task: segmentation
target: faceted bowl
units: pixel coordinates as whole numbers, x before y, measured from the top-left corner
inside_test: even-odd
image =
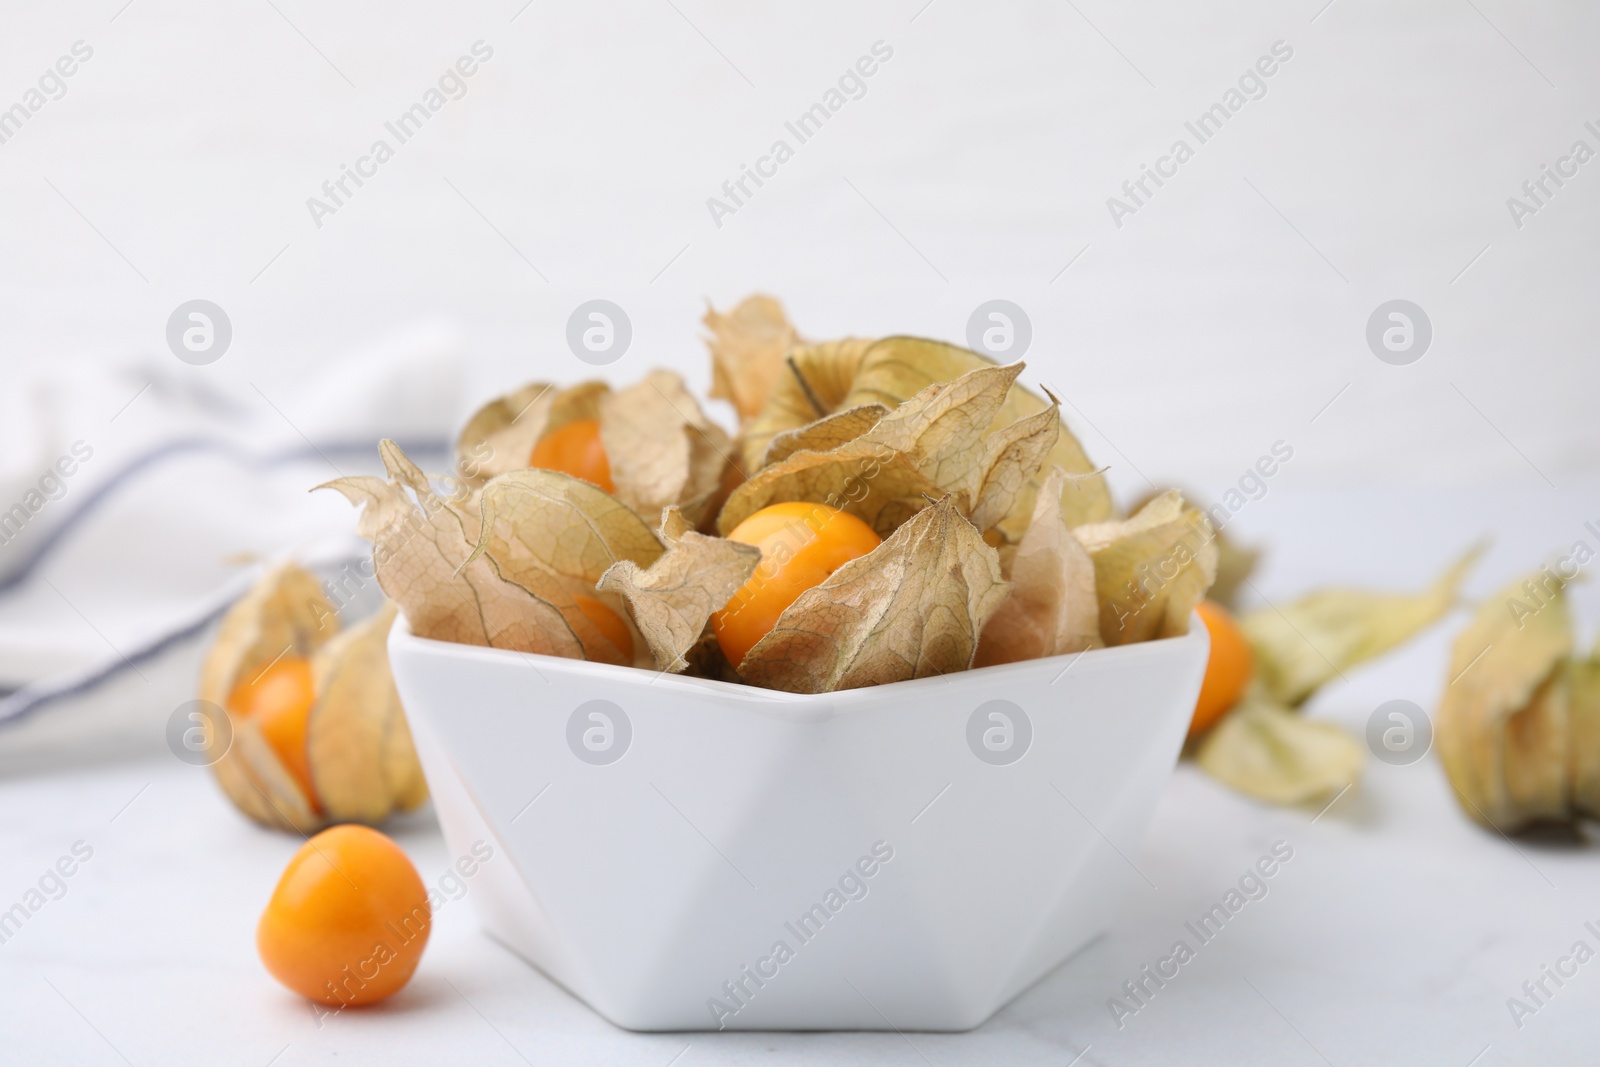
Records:
[[[1143,878],[1132,864],[1160,791],[1180,750],[1207,660],[1208,634],[1196,616],[1186,636],[826,695],[792,695],[747,686],[417,638],[399,621],[388,644],[394,673],[448,846],[462,856],[480,839],[506,860],[482,866],[471,894],[488,932],[613,1023],[635,1031],[815,1029],[960,1031],[975,1027],[1105,929],[1120,894]]]

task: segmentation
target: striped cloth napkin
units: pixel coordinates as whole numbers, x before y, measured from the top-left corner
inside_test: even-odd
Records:
[[[368,551],[354,535],[354,512],[340,495],[307,490],[336,476],[378,470],[376,441],[392,436],[431,470],[446,465],[449,440],[462,414],[466,361],[451,330],[425,327],[322,364],[313,376],[269,389],[248,380],[229,383],[167,357],[135,359],[83,371],[49,370],[9,377],[0,393],[0,773],[65,761],[159,751],[172,710],[193,696],[199,665],[215,621],[270,563],[290,556],[329,574]]]

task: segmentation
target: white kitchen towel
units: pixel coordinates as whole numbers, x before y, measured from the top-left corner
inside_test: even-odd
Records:
[[[0,768],[19,769],[38,759],[153,748],[159,744],[166,715],[192,696],[203,638],[221,612],[251,584],[265,562],[290,557],[327,568],[358,557],[367,549],[354,535],[355,511],[339,494],[308,490],[341,474],[373,471],[380,437],[392,437],[427,466],[442,467],[461,409],[466,363],[453,330],[424,326],[325,364],[294,387],[220,386],[169,358],[133,359],[94,373],[38,372],[7,384],[0,396]]]

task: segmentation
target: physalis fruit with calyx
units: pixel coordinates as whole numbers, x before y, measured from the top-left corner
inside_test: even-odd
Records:
[[[1126,520],[1116,519],[1105,480],[1060,419],[1057,402],[1017,385],[1024,364],[999,365],[963,348],[911,337],[807,343],[770,297],[752,297],[729,313],[707,312],[715,395],[732,402],[741,424],[735,438],[714,426],[673,373],[655,370],[634,385],[525,386],[480,408],[459,437],[456,492],[443,493],[389,441],[380,446],[387,477],[344,478],[329,484],[362,508],[359,530],[373,541],[377,579],[419,636],[730,680],[792,692],[822,693],[1180,634],[1216,573],[1216,553],[1205,516],[1171,493]]]
[[[393,812],[412,810],[427,798],[427,789],[389,669],[386,641],[397,610],[392,602],[347,630],[340,631],[338,614],[314,576],[297,564],[287,563],[270,569],[250,592],[226,613],[202,669],[199,698],[225,710],[232,739],[211,768],[228,796],[240,810],[262,824],[307,833],[336,822],[380,823]]]

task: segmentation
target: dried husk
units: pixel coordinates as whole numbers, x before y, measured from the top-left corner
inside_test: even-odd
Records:
[[[460,434],[457,471],[471,492],[443,498],[390,441],[381,448],[389,478],[345,478],[329,484],[362,507],[361,531],[373,539],[379,580],[419,636],[618,663],[618,651],[592,619],[593,601],[625,618],[659,669],[731,674],[705,624],[749,578],[760,552],[695,532],[711,521],[724,536],[751,514],[773,503],[809,501],[840,508],[866,521],[885,541],[797,599],[739,666],[745,681],[796,692],[821,692],[967,669],[985,641],[984,662],[1006,662],[1184,633],[1193,607],[1216,575],[1216,549],[1204,516],[1175,497],[1161,499],[1125,523],[1115,523],[1107,483],[1062,422],[1056,397],[1041,398],[1015,385],[1023,364],[1002,366],[963,348],[911,337],[805,344],[776,300],[757,294],[725,314],[707,310],[715,396],[730,400],[742,421],[737,443],[710,421],[676,375],[661,370],[622,390],[595,381],[564,390],[534,383],[483,406]],[[615,492],[526,465],[537,442],[564,424],[591,417],[598,422]],[[663,516],[659,533],[644,525],[650,515]]]
[[[647,642],[658,669],[678,673],[689,668],[688,654],[704,637],[710,616],[724,605],[743,586],[760,562],[761,554],[757,547],[698,533],[676,507],[664,510],[659,536],[668,548],[644,570],[632,561],[617,562],[599,578],[598,589],[619,595],[626,601],[632,619]]]
[[[1327,798],[1359,780],[1367,753],[1361,742],[1335,724],[1309,719],[1276,702],[1258,687],[1253,687],[1227,716],[1207,733],[1200,742],[1196,761],[1210,775],[1239,791],[1269,803],[1284,805],[1307,803]]]
[[[310,833],[322,827],[325,822],[313,799],[306,795],[299,782],[283,763],[262,734],[255,720],[230,715],[233,736],[228,755],[214,767],[231,760],[238,773],[236,781],[217,775],[228,795],[242,811],[259,822],[275,828]],[[252,798],[241,802],[242,797]]]
[[[635,385],[600,397],[600,434],[610,465],[616,497],[652,522],[665,507],[676,506],[697,526],[717,496],[734,448],[727,433],[706,417],[678,374],[656,369]]]
[[[199,697],[226,709],[229,694],[284,656],[310,657],[315,697],[307,728],[308,761],[318,796],[310,798],[264,738],[254,720],[228,712],[233,744],[211,765],[223,790],[242,812],[266,826],[309,833],[331,823],[349,821],[380,822],[396,810],[410,810],[426,800],[427,791],[388,667],[386,637],[396,611],[389,603],[372,617],[340,633],[337,615],[315,577],[291,562],[274,568],[226,614],[202,669]]]
[[[316,699],[308,722],[307,745],[313,784],[327,822],[382,822],[391,812],[413,810],[427,798],[427,789],[389,664],[386,642],[398,609],[388,600],[378,612],[335,637],[314,653],[312,666]]]
[[[1239,591],[1247,583],[1260,561],[1263,552],[1257,547],[1239,544],[1218,530],[1216,536],[1218,551],[1217,577],[1207,596],[1231,612],[1236,611]]]
[[[1573,813],[1592,819],[1600,819],[1600,650],[1589,657],[1572,661],[1569,670],[1570,710],[1571,714],[1570,742],[1568,763],[1571,769],[1569,802]]]
[[[765,406],[742,427],[739,443],[740,464],[748,477],[761,467],[770,443],[778,434],[798,429],[850,406],[844,403],[866,351],[875,342],[870,339],[849,338],[838,341],[798,345],[789,351]]]
[[[1081,525],[1073,530],[1094,561],[1096,591],[1099,602],[1100,636],[1108,647],[1186,634],[1192,612],[1216,578],[1217,551],[1209,518],[1198,509],[1186,504],[1177,490],[1169,490],[1152,500],[1128,520]]]
[[[1459,584],[1476,553],[1469,553],[1419,595],[1333,589],[1320,590],[1283,607],[1266,607],[1243,617],[1242,625],[1255,657],[1256,675],[1244,698],[1201,741],[1196,755],[1202,768],[1242,792],[1273,803],[1298,803],[1314,800],[1357,780],[1365,758],[1362,743],[1336,724],[1307,720],[1293,713],[1323,685],[1348,669],[1393,649],[1433,622],[1453,605]]]
[[[1001,543],[1014,543],[1011,538],[1025,535],[1027,524],[1014,523],[1014,514],[1019,502],[1026,500],[1031,508],[1040,490],[1035,481],[1046,458],[1052,451],[1064,429],[1053,395],[1051,406],[994,431],[987,439],[983,478],[977,488],[974,503],[968,515],[969,520],[983,532],[999,534]],[[1078,484],[1099,477],[1095,474],[1063,479],[1054,506],[1057,511],[1062,508],[1070,484]]]
[[[780,462],[799,451],[824,452],[834,449],[867,433],[890,412],[884,405],[874,403],[841,410],[801,427],[783,432],[773,437],[759,466],[763,467]]]
[[[877,340],[853,339],[792,348],[786,361],[788,375],[779,375],[766,407],[743,428],[740,446],[746,473],[753,477],[763,461],[774,462],[781,456],[769,457],[767,449],[775,436],[799,429],[841,411],[876,403],[892,410],[933,384],[951,381],[978,368],[993,366],[993,362],[967,349],[925,339],[899,336]],[[1108,485],[1064,423],[1039,467],[1057,466],[1083,477],[1064,486],[1062,505],[1071,525],[1108,520],[1114,513]],[[1042,481],[1043,473],[1036,473],[1018,488],[1011,510],[995,526],[1008,544],[1019,541],[1032,513],[1034,497]],[[995,413],[991,429],[1000,430],[1054,405],[1017,385]]]
[[[1239,622],[1255,653],[1258,677],[1272,699],[1292,707],[1304,702],[1320,686],[1349,669],[1393,649],[1434,623],[1456,604],[1460,584],[1481,551],[1475,548],[1462,556],[1427,589],[1415,594],[1339,589],[1322,589],[1282,607],[1270,606],[1246,614]]]
[[[1539,573],[1527,582],[1515,582],[1484,602],[1453,646],[1449,678],[1438,708],[1435,726],[1437,748],[1454,791],[1464,811],[1477,822],[1508,833],[1539,821],[1560,821],[1600,813],[1600,729],[1595,660],[1572,661],[1573,628],[1560,584]]]
[[[357,532],[373,542],[375,573],[386,595],[400,605],[414,634],[426,638],[574,658],[585,658],[584,646],[559,607],[505,577],[491,556],[476,552],[482,519],[434,493],[425,475],[390,440],[379,443],[389,480],[366,476],[340,478],[319,488],[333,488],[362,509]]]
[[[713,381],[710,396],[730,401],[738,412],[741,423],[747,422],[761,411],[785,369],[784,357],[800,341],[779,300],[762,294],[754,294],[744,299],[726,316],[709,307],[702,321],[712,335],[705,339],[711,354]]]
[[[949,673],[970,668],[983,628],[1008,594],[997,553],[947,497],[911,518],[868,554],[844,564],[828,580],[801,594],[780,616],[771,632],[754,645],[737,668],[741,677],[751,684],[797,693],[822,693]]]
[[[757,472],[731,494],[718,517],[718,529],[725,536],[752,514],[775,502],[812,501],[851,512],[886,537],[934,498],[950,494],[963,515],[996,516],[1010,509],[1025,481],[1059,431],[1059,419],[1026,417],[992,435],[989,430],[1023,364],[1004,366],[985,365],[950,381],[935,383],[878,419],[863,435],[823,452],[800,450]]]
[[[457,440],[457,476],[468,492],[452,494],[457,505],[471,507],[470,494],[498,475],[528,469],[533,450],[545,436],[577,420],[598,421],[617,498],[651,522],[664,506],[679,506],[697,522],[715,502],[734,449],[726,432],[707,418],[678,375],[657,369],[635,384],[615,391],[604,382],[590,381],[564,389],[533,382],[482,406],[470,419]]]
[[[1045,481],[1036,501],[1032,520],[1008,564],[1002,555],[1002,571],[1012,586],[1010,594],[984,628],[974,666],[988,666],[1084,651],[1101,645],[1093,559],[1067,525],[1059,503],[1068,474],[1056,467]]]
[[[1236,608],[1239,590],[1246,584],[1260,562],[1262,554],[1260,548],[1235,542],[1222,528],[1214,523],[1214,534],[1218,552],[1217,576],[1206,597],[1233,612]],[[1165,490],[1155,490],[1134,503],[1130,510],[1134,513]],[[1213,509],[1207,509],[1214,520]]]
[[[717,532],[728,537],[743,520],[771,504],[792,501],[811,501],[846,511],[859,517],[883,537],[924,507],[928,496],[937,492],[939,487],[920,471],[911,458],[865,436],[825,452],[799,451],[762,470],[733,490],[717,517]]]
[[[690,676],[740,684],[744,681],[728,661],[714,632],[708,626],[702,635],[684,654],[688,664],[684,672]]]
[[[936,382],[952,380],[976,368],[993,365],[989,359],[967,349],[921,338],[898,336],[877,341],[862,356],[860,370],[841,406],[849,407],[874,402],[892,407]],[[1062,506],[1070,526],[1106,520],[1114,514],[1108,484],[1063,422],[1049,452],[1043,457],[1041,466],[1020,491],[1009,514],[997,525],[1009,543],[1017,543],[1033,512],[1033,499],[1043,479],[1043,471],[1055,466],[1082,477],[1069,482],[1063,491]],[[1048,401],[1017,385],[995,414],[992,428],[998,430],[1055,404],[1054,399]]]
[[[628,618],[621,600],[596,590],[596,584],[607,570],[621,560],[648,566],[662,556],[663,546],[637,512],[586,481],[555,471],[525,469],[500,475],[483,487],[479,499],[482,521],[480,537],[472,555],[484,554],[491,559],[502,576],[556,607],[581,643],[586,658],[625,665],[620,652],[581,608],[579,598],[598,601],[623,619]]]

